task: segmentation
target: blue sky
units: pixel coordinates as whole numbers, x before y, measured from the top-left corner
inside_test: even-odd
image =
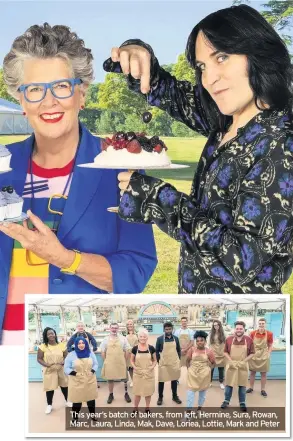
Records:
[[[71,1],[59,1],[55,0],[45,1],[0,1],[1,13],[0,66],[14,39],[33,24],[41,24],[46,21],[50,24],[63,24],[68,26],[84,39],[86,46],[92,49],[95,69],[95,81],[102,82],[105,74],[102,68],[103,61],[110,56],[110,51],[113,46],[118,46],[124,41],[130,38],[140,38],[152,46],[161,64],[167,64],[175,62],[178,55],[184,51],[187,38],[189,33],[197,22],[210,13],[232,5],[232,0],[204,0],[174,1],[170,0],[150,1],[137,0],[133,1]],[[261,11],[261,6],[266,0],[261,1],[252,1],[250,5]]]

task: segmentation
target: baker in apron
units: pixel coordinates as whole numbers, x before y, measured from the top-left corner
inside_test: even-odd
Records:
[[[212,385],[214,369],[218,368],[220,387],[223,391],[225,389],[224,382],[224,370],[226,363],[226,358],[224,354],[225,340],[225,336],[222,324],[219,320],[214,320],[213,322],[211,331],[209,335],[208,341],[209,347],[213,352],[215,357],[215,365],[211,372],[211,385]]]
[[[248,336],[244,335],[245,331],[245,323],[241,321],[237,321],[235,324],[235,332],[234,336],[230,336],[226,340],[224,353],[227,359],[226,372],[226,376],[225,399],[221,406],[222,409],[228,407],[231,399],[234,387],[238,387],[239,391],[238,395],[240,407],[242,411],[247,411],[246,404],[246,389],[248,381],[248,361],[254,356],[254,347],[252,339]]]
[[[130,354],[133,347],[138,344],[138,338],[135,332],[134,323],[135,322],[131,319],[127,321],[126,326],[127,333],[126,338],[129,344],[130,348],[129,352],[129,356],[127,359],[127,369],[129,373],[131,381],[130,383],[130,387],[134,386],[133,385],[133,368],[130,361]]]
[[[194,336],[195,340],[194,347],[190,348],[187,354],[187,367],[188,365],[187,374],[187,410],[194,407],[195,393],[199,391],[197,410],[201,410],[206,398],[206,394],[210,384],[211,370],[211,366],[213,366],[215,362],[214,352],[206,347],[208,333],[201,331],[196,331]],[[186,415],[188,417],[188,410]]]
[[[101,376],[108,381],[109,395],[107,402],[110,405],[114,399],[113,391],[114,389],[114,380],[119,380],[124,382],[124,388],[125,392],[124,397],[126,402],[130,404],[131,400],[127,390],[127,381],[126,377],[127,373],[127,369],[126,365],[130,347],[125,337],[121,335],[118,335],[119,325],[113,322],[110,326],[110,335],[103,340],[100,347],[103,360],[104,360]]]
[[[266,330],[266,320],[262,317],[258,322],[258,329],[251,332],[250,336],[253,341],[255,350],[255,354],[249,362],[250,378],[250,387],[245,393],[252,393],[254,388],[256,372],[260,372],[261,378],[261,394],[263,397],[267,397],[267,393],[265,389],[266,385],[267,373],[270,368],[270,357],[273,347],[273,333]]]
[[[138,331],[138,344],[133,347],[130,360],[133,368],[133,383],[134,405],[134,409],[133,413],[137,412],[141,397],[145,397],[145,412],[150,414],[150,406],[151,398],[155,391],[155,374],[154,370],[156,363],[155,348],[148,344],[148,337],[149,335],[147,329],[143,328]]]
[[[67,376],[68,374],[68,383],[69,399],[73,402],[72,409],[75,413],[73,418],[77,420],[83,402],[87,402],[88,409],[90,414],[95,414],[95,400],[97,397],[97,390],[96,373],[98,366],[97,360],[95,355],[89,348],[88,340],[83,337],[77,337],[74,346],[75,350],[68,354],[65,360],[64,371]],[[96,419],[93,415],[91,419]]]
[[[71,403],[67,400],[68,396],[67,378],[64,373],[63,367],[65,358],[67,354],[65,342],[59,343],[54,329],[48,327],[43,330],[43,344],[40,345],[38,349],[37,358],[38,363],[43,366],[43,388],[46,393],[47,405],[45,412],[46,414],[50,414],[52,410],[54,391],[60,387],[68,407],[71,407]]]
[[[183,403],[177,395],[177,381],[180,377],[181,366],[180,359],[181,355],[179,339],[173,333],[173,326],[171,322],[166,322],[164,325],[164,334],[157,339],[156,346],[156,353],[158,365],[158,382],[159,380],[158,389],[159,395],[157,405],[162,405],[163,399],[164,384],[169,381],[171,382],[172,396],[172,400],[179,404]]]
[[[176,330],[174,334],[176,336],[179,338],[180,347],[181,351],[181,367],[186,366],[187,353],[189,349],[193,346],[194,342],[194,331],[193,331],[187,327],[187,317],[182,317],[181,320],[181,328]]]

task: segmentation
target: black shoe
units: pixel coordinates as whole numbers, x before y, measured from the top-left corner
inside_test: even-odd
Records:
[[[163,397],[159,397],[157,401],[157,405],[162,405],[163,403]]]
[[[225,408],[229,407],[229,402],[225,401],[224,401],[221,406],[221,409],[225,409]]]
[[[174,395],[172,399],[172,400],[178,404],[182,404],[182,402],[178,396],[176,395]]]
[[[261,394],[263,397],[267,397],[267,394],[265,390],[263,390],[262,389]]]
[[[202,407],[203,406],[198,406],[197,409],[197,411],[201,411]]]
[[[151,413],[149,408],[146,408],[145,411],[147,417],[150,418],[151,417]]]
[[[136,418],[138,416],[138,412],[135,408],[131,413],[131,418]]]
[[[93,416],[90,418],[94,421],[98,421],[98,418],[94,416]]]
[[[127,391],[124,396],[126,402],[129,403],[131,402],[131,399]]]
[[[107,404],[111,404],[114,399],[114,397],[113,393],[110,393],[107,401]]]
[[[246,406],[244,405],[240,405],[240,410],[243,412],[247,412],[248,411]]]
[[[252,388],[248,388],[246,391],[246,393],[252,393],[253,391],[253,389]]]
[[[185,417],[186,419],[190,419],[191,417],[191,410],[187,410],[185,413]]]

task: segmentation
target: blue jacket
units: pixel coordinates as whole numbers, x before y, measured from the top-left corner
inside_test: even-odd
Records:
[[[131,224],[120,219],[118,215],[107,211],[107,206],[118,206],[120,196],[117,177],[119,170],[90,169],[78,167],[78,164],[93,162],[96,155],[101,151],[99,138],[94,137],[82,124],[82,137],[75,164],[69,196],[60,223],[57,236],[62,244],[69,249],[77,249],[83,252],[102,255],[108,260],[111,266],[113,275],[113,293],[117,294],[138,293],[142,292],[153,273],[157,263],[155,245],[151,225]],[[27,139],[7,146],[12,154],[11,165],[12,169],[11,173],[0,174],[0,186],[12,185],[18,194],[22,195],[28,168],[31,151],[34,140],[34,134]],[[77,276],[66,275],[61,273],[59,268],[49,265],[49,294],[93,294],[106,292],[95,287]],[[0,232],[0,338],[7,299],[9,278],[13,246],[13,240]],[[24,198],[24,211],[28,209],[29,199]]]

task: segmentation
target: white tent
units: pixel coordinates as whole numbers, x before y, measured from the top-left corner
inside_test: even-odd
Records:
[[[16,104],[4,99],[0,99],[0,135],[23,135],[32,133],[32,129],[28,122],[27,118],[24,117],[22,109],[20,105]]]

